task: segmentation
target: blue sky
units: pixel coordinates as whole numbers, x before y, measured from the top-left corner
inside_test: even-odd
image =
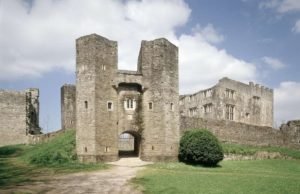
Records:
[[[275,125],[279,126],[284,121],[295,119],[300,119],[300,67],[299,63],[300,57],[298,53],[300,49],[300,0],[185,0],[165,0],[122,1],[100,0],[72,1],[68,0],[60,1],[43,0],[39,1],[5,0],[0,0],[0,88],[5,89],[21,90],[31,87],[38,87],[40,91],[40,124],[45,132],[56,130],[60,128],[60,87],[65,83],[75,83],[75,39],[86,34],[96,33],[118,42],[119,48],[119,68],[135,70],[140,41],[164,37],[168,39],[179,47],[180,83],[180,94],[192,93],[214,85],[218,80],[225,76],[244,82],[253,81],[274,89],[275,99]]]

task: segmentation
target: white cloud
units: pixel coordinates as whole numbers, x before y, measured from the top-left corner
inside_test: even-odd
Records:
[[[175,29],[186,23],[191,11],[187,5],[181,0],[159,1],[161,0],[125,1],[114,1],[106,0],[96,1],[92,0],[82,1],[45,1],[34,1],[32,9],[28,9],[28,5],[22,1],[12,0],[10,1],[1,1],[0,12],[0,70],[0,80],[13,80],[17,79],[41,76],[45,73],[58,68],[73,72],[75,67],[75,39],[86,34],[97,33],[110,39],[117,40],[119,45],[119,64],[120,68],[135,69],[141,39],[152,39],[163,36],[176,42]]]
[[[300,20],[298,20],[295,24],[292,30],[292,31],[296,33],[300,33]]]
[[[35,1],[31,9],[22,1],[10,0],[12,1],[1,1],[0,12],[0,60],[0,80],[7,80],[26,79],[43,75],[44,73],[58,69],[74,72],[75,66],[75,39],[86,34],[96,33],[118,42],[119,64],[119,69],[136,69],[138,52],[141,40],[149,40],[161,37],[166,37],[172,42],[179,46],[180,78],[181,92],[193,92],[214,85],[224,75],[242,81],[255,80],[256,69],[254,64],[248,63],[229,54],[223,49],[219,49],[213,45],[224,40],[224,36],[217,32],[211,23],[203,28],[196,24],[192,34],[186,34],[176,35],[176,29],[186,24],[192,11],[183,0],[163,0],[121,1],[99,0],[73,1],[69,0],[63,1]]]
[[[262,58],[263,62],[272,68],[272,69],[277,70],[284,68],[286,65],[278,59],[270,57],[266,57],[266,56]]]
[[[259,3],[259,8],[275,8],[279,6],[280,4],[280,0],[266,0]]]
[[[282,82],[278,88],[275,88],[274,93],[274,99],[275,111],[274,109],[275,115],[275,120],[277,124],[278,125],[289,120],[291,120],[300,119],[300,105],[299,101],[300,97],[300,83],[298,82]]]
[[[300,11],[300,1],[298,0],[264,0],[266,1],[262,1],[259,5],[260,8],[271,8],[276,9],[277,12],[282,13],[290,12],[295,11]]]
[[[197,33],[202,35],[200,36],[206,41],[210,43],[219,43],[223,41],[224,40],[224,36],[221,34],[220,34],[217,32],[212,24],[208,24],[206,27],[202,28],[201,28],[199,24],[197,26],[192,29],[193,33]]]
[[[226,52],[226,50],[221,50],[217,48],[210,44],[205,39],[201,33],[195,33],[191,35],[187,35],[183,34],[179,39],[179,49],[180,75],[181,93],[188,93],[193,92],[210,87],[217,83],[219,79],[226,76],[240,81],[246,81],[255,80],[256,69],[255,65],[236,58]]]

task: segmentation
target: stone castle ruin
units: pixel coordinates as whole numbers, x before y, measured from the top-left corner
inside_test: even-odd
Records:
[[[189,95],[184,95],[180,96],[180,113],[182,116],[199,117],[207,119],[228,120],[259,126],[266,126],[273,127],[273,90],[250,82],[249,85],[226,78],[220,79],[219,83],[211,88],[197,92],[197,93]]]
[[[242,144],[280,146],[300,149],[300,121],[291,121],[281,126],[279,130],[273,128],[273,90],[252,83],[246,84],[226,78],[221,79],[214,87],[189,95],[179,95],[178,84],[178,48],[167,40],[163,38],[150,41],[142,41],[137,66],[137,71],[118,70],[117,42],[109,40],[96,34],[81,37],[76,40],[76,85],[65,84],[61,89],[61,102],[62,130],[76,129],[76,136],[77,154],[80,160],[84,162],[113,161],[120,157],[120,146],[128,148],[132,147],[134,154],[143,160],[154,161],[177,160],[179,140],[184,131],[194,128],[209,128],[221,141]],[[8,137],[9,141],[1,141],[2,145],[12,143],[34,143],[45,141],[58,133],[39,135],[31,135],[39,133],[38,122],[38,93],[33,92],[29,95],[25,92],[19,92],[26,97],[24,103],[19,100],[7,97],[0,92],[0,104],[1,108],[0,117],[0,136]],[[10,118],[12,122],[5,122],[9,119],[6,112],[10,112]],[[124,141],[129,134],[131,143]],[[23,124],[19,126],[15,125],[16,121]],[[35,119],[31,116],[32,109],[34,113]],[[20,132],[23,136],[16,136]]]

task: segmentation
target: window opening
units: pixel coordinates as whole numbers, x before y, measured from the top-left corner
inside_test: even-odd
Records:
[[[194,108],[190,108],[189,111],[189,116],[193,116],[197,115],[197,107],[192,107]]]
[[[135,99],[131,98],[127,98],[124,102],[124,108],[127,110],[135,110],[136,106],[136,102]]]
[[[212,111],[212,104],[210,103],[211,104],[206,104],[202,107],[204,107],[204,113],[211,113]]]
[[[227,104],[226,107],[226,115],[225,116],[227,120],[234,120],[234,105],[231,105]]]
[[[83,102],[85,103],[85,107],[87,110],[88,106],[88,101]]]
[[[108,102],[107,105],[107,109],[110,111],[114,110],[113,109],[113,103],[112,102]]]
[[[206,98],[207,97],[211,97],[212,95],[212,89],[209,89],[203,92],[203,96]]]
[[[232,99],[234,98],[235,91],[231,89],[226,89],[226,97]]]
[[[149,104],[149,110],[152,110],[153,108],[153,103],[151,101]]]
[[[256,96],[253,96],[254,103],[258,103],[260,101],[260,97]]]

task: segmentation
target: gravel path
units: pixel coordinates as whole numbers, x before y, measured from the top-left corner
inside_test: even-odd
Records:
[[[108,163],[114,165],[113,167],[107,170],[104,170],[92,172],[84,172],[66,175],[52,177],[49,181],[45,182],[36,182],[32,184],[28,185],[17,186],[13,189],[2,191],[0,193],[36,193],[59,194],[77,194],[86,193],[109,194],[138,194],[143,193],[132,186],[133,185],[128,184],[128,181],[136,176],[137,172],[138,171],[144,168],[145,165],[149,164],[149,162],[144,162],[137,158],[121,158],[119,161]]]

